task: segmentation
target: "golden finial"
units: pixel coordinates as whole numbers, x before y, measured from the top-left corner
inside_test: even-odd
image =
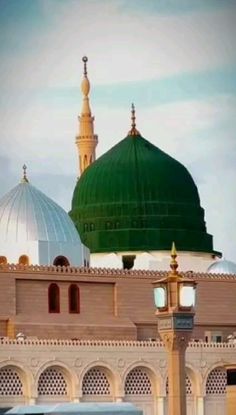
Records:
[[[90,85],[89,80],[87,76],[87,63],[88,59],[85,55],[82,59],[82,60],[84,63],[84,77],[81,84],[81,90],[84,96],[87,98],[90,90]]]
[[[172,242],[171,257],[172,258],[170,263],[170,267],[172,271],[172,274],[177,274],[178,264],[176,260],[177,254],[175,244],[176,243]]]
[[[131,129],[128,133],[129,136],[136,136],[140,135],[139,131],[136,128],[136,122],[135,107],[133,103],[132,102],[131,109]]]
[[[82,59],[82,60],[84,63],[84,76],[87,77],[87,63],[88,59],[85,55]]]
[[[23,177],[21,181],[23,183],[28,183],[27,174],[26,175],[27,167],[25,164],[22,166],[23,172]]]

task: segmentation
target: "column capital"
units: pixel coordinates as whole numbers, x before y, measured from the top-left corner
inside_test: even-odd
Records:
[[[179,332],[173,331],[167,331],[163,332],[159,331],[162,340],[166,348],[169,352],[174,351],[178,351],[182,352],[185,351],[187,347],[191,337],[192,332],[178,331]]]

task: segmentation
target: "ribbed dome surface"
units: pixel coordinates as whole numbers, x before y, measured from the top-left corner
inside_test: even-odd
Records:
[[[44,194],[29,183],[24,181],[15,187],[2,198],[0,200],[0,240],[17,242],[24,241],[43,241],[68,242],[79,243],[80,239],[73,223],[67,213],[58,205]]]
[[[220,260],[215,262],[209,266],[207,271],[208,273],[219,274],[235,274],[236,276],[236,263],[226,260]]]
[[[207,234],[204,219],[204,211],[201,207],[197,188],[191,176],[185,167],[139,135],[137,136],[128,136],[101,157],[85,170],[77,184],[73,195],[71,216],[78,229],[83,242],[90,248],[91,252],[137,251],[150,250],[169,250],[173,239],[180,250],[208,252],[212,252],[212,236]]]

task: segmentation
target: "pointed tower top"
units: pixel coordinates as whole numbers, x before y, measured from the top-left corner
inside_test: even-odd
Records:
[[[23,176],[21,180],[22,183],[28,183],[28,180],[26,172],[27,171],[27,167],[25,164],[22,166],[23,172]]]
[[[133,103],[132,102],[131,109],[131,129],[128,133],[128,136],[136,136],[140,135],[139,131],[136,128],[136,122],[135,107]]]
[[[90,89],[90,83],[87,77],[87,63],[88,59],[85,55],[82,59],[82,60],[84,64],[84,77],[81,84],[81,88],[82,94],[86,97],[88,96]]]
[[[82,60],[84,63],[84,75],[86,78],[87,74],[87,63],[88,59],[85,55],[82,59]]]
[[[177,254],[175,244],[173,241],[172,245],[171,254],[171,258],[172,258],[170,263],[170,267],[172,271],[172,274],[178,274],[178,270],[177,272],[178,266],[178,262],[176,260]]]

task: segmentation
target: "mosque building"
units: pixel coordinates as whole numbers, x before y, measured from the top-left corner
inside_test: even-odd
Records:
[[[90,84],[87,75],[87,58],[84,57],[84,76],[81,86],[83,101],[81,117],[79,117],[80,129],[76,142],[78,149],[80,171],[81,175],[75,187],[70,214],[77,228],[83,243],[90,249],[91,257],[91,266],[143,269],[153,269],[164,270],[168,269],[169,251],[173,239],[178,247],[180,265],[182,270],[206,271],[207,267],[216,259],[222,255],[213,249],[213,237],[207,233],[204,215],[204,210],[201,206],[197,187],[187,169],[180,163],[142,137],[136,127],[135,110],[132,104],[132,123],[131,128],[126,137],[98,159],[95,161],[95,150],[99,138],[94,134],[93,121],[89,101]]]
[[[170,261],[170,249],[173,240],[177,246],[179,267],[182,275],[197,281],[197,299],[194,331],[186,356],[186,386],[188,415],[223,415],[225,411],[226,365],[236,364],[236,346],[234,340],[236,336],[236,264],[221,258],[221,253],[214,249],[212,236],[208,233],[197,187],[187,169],[179,162],[145,139],[137,129],[135,109],[132,104],[131,128],[126,137],[97,159],[95,152],[99,137],[94,133],[94,121],[89,102],[90,85],[87,72],[87,58],[83,57],[84,74],[81,86],[83,101],[76,144],[78,152],[78,178],[73,194],[71,210],[68,214],[52,200],[31,184],[24,165],[22,180],[0,200],[0,408],[12,407],[17,404],[31,404],[57,402],[132,402],[143,410],[145,415],[167,415],[168,379],[166,354],[158,335],[153,296],[152,282],[167,275]]]

